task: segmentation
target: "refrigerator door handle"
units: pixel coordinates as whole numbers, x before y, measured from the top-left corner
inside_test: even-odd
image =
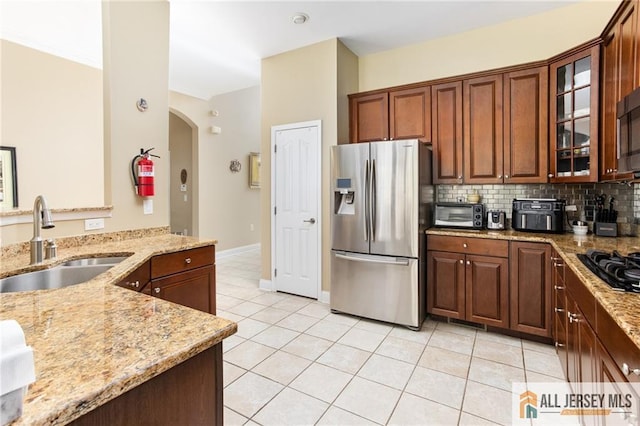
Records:
[[[341,259],[360,262],[382,264],[386,264],[404,266],[409,266],[409,259],[401,258],[392,258],[395,260],[384,260],[377,258],[371,258],[355,256],[351,256],[344,254],[339,253],[335,253],[336,257]]]
[[[364,193],[365,199],[363,212],[364,218],[364,240],[367,241],[369,240],[369,221],[370,223],[369,214],[370,205],[369,194],[369,188],[370,184],[369,179],[370,175],[369,166],[369,160],[365,160],[365,174],[364,178],[365,182],[365,188]]]
[[[371,211],[370,216],[370,229],[371,227],[370,235],[371,241],[375,241],[376,219],[376,205],[377,199],[376,195],[377,191],[376,172],[376,160],[374,159],[372,160],[371,175],[371,188],[370,207]]]

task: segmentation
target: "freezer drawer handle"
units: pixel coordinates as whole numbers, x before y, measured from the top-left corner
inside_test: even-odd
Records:
[[[394,261],[390,261],[374,259],[357,257],[344,255],[336,253],[335,256],[339,258],[352,261],[356,261],[368,263],[390,264],[392,265],[409,266],[409,259],[397,259]]]

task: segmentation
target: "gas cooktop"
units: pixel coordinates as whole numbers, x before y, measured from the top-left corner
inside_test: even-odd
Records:
[[[615,250],[610,253],[593,249],[589,249],[586,254],[578,254],[577,256],[583,264],[615,290],[640,293],[640,252],[630,253],[625,257]]]

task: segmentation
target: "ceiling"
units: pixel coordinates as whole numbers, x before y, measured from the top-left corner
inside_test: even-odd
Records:
[[[260,59],[314,43],[337,37],[358,56],[379,52],[542,12],[581,0],[542,0],[390,1],[216,1],[170,0],[170,89],[202,99],[260,84]],[[0,37],[82,63],[101,68],[101,6],[99,0],[79,0],[71,1],[49,0],[30,1],[20,0],[0,0]],[[297,25],[292,22],[292,16],[301,12],[310,17],[304,25]]]

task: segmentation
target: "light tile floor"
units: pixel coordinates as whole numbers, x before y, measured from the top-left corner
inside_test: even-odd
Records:
[[[260,265],[259,249],[217,259],[217,303],[218,315],[238,322],[238,332],[223,341],[225,425],[371,425],[378,424],[407,425],[470,425],[511,424],[511,381],[549,382],[564,381],[561,367],[553,347],[458,325],[426,320],[421,330],[417,332],[398,326],[330,312],[329,306],[310,299],[280,293],[266,292],[258,288]]]

